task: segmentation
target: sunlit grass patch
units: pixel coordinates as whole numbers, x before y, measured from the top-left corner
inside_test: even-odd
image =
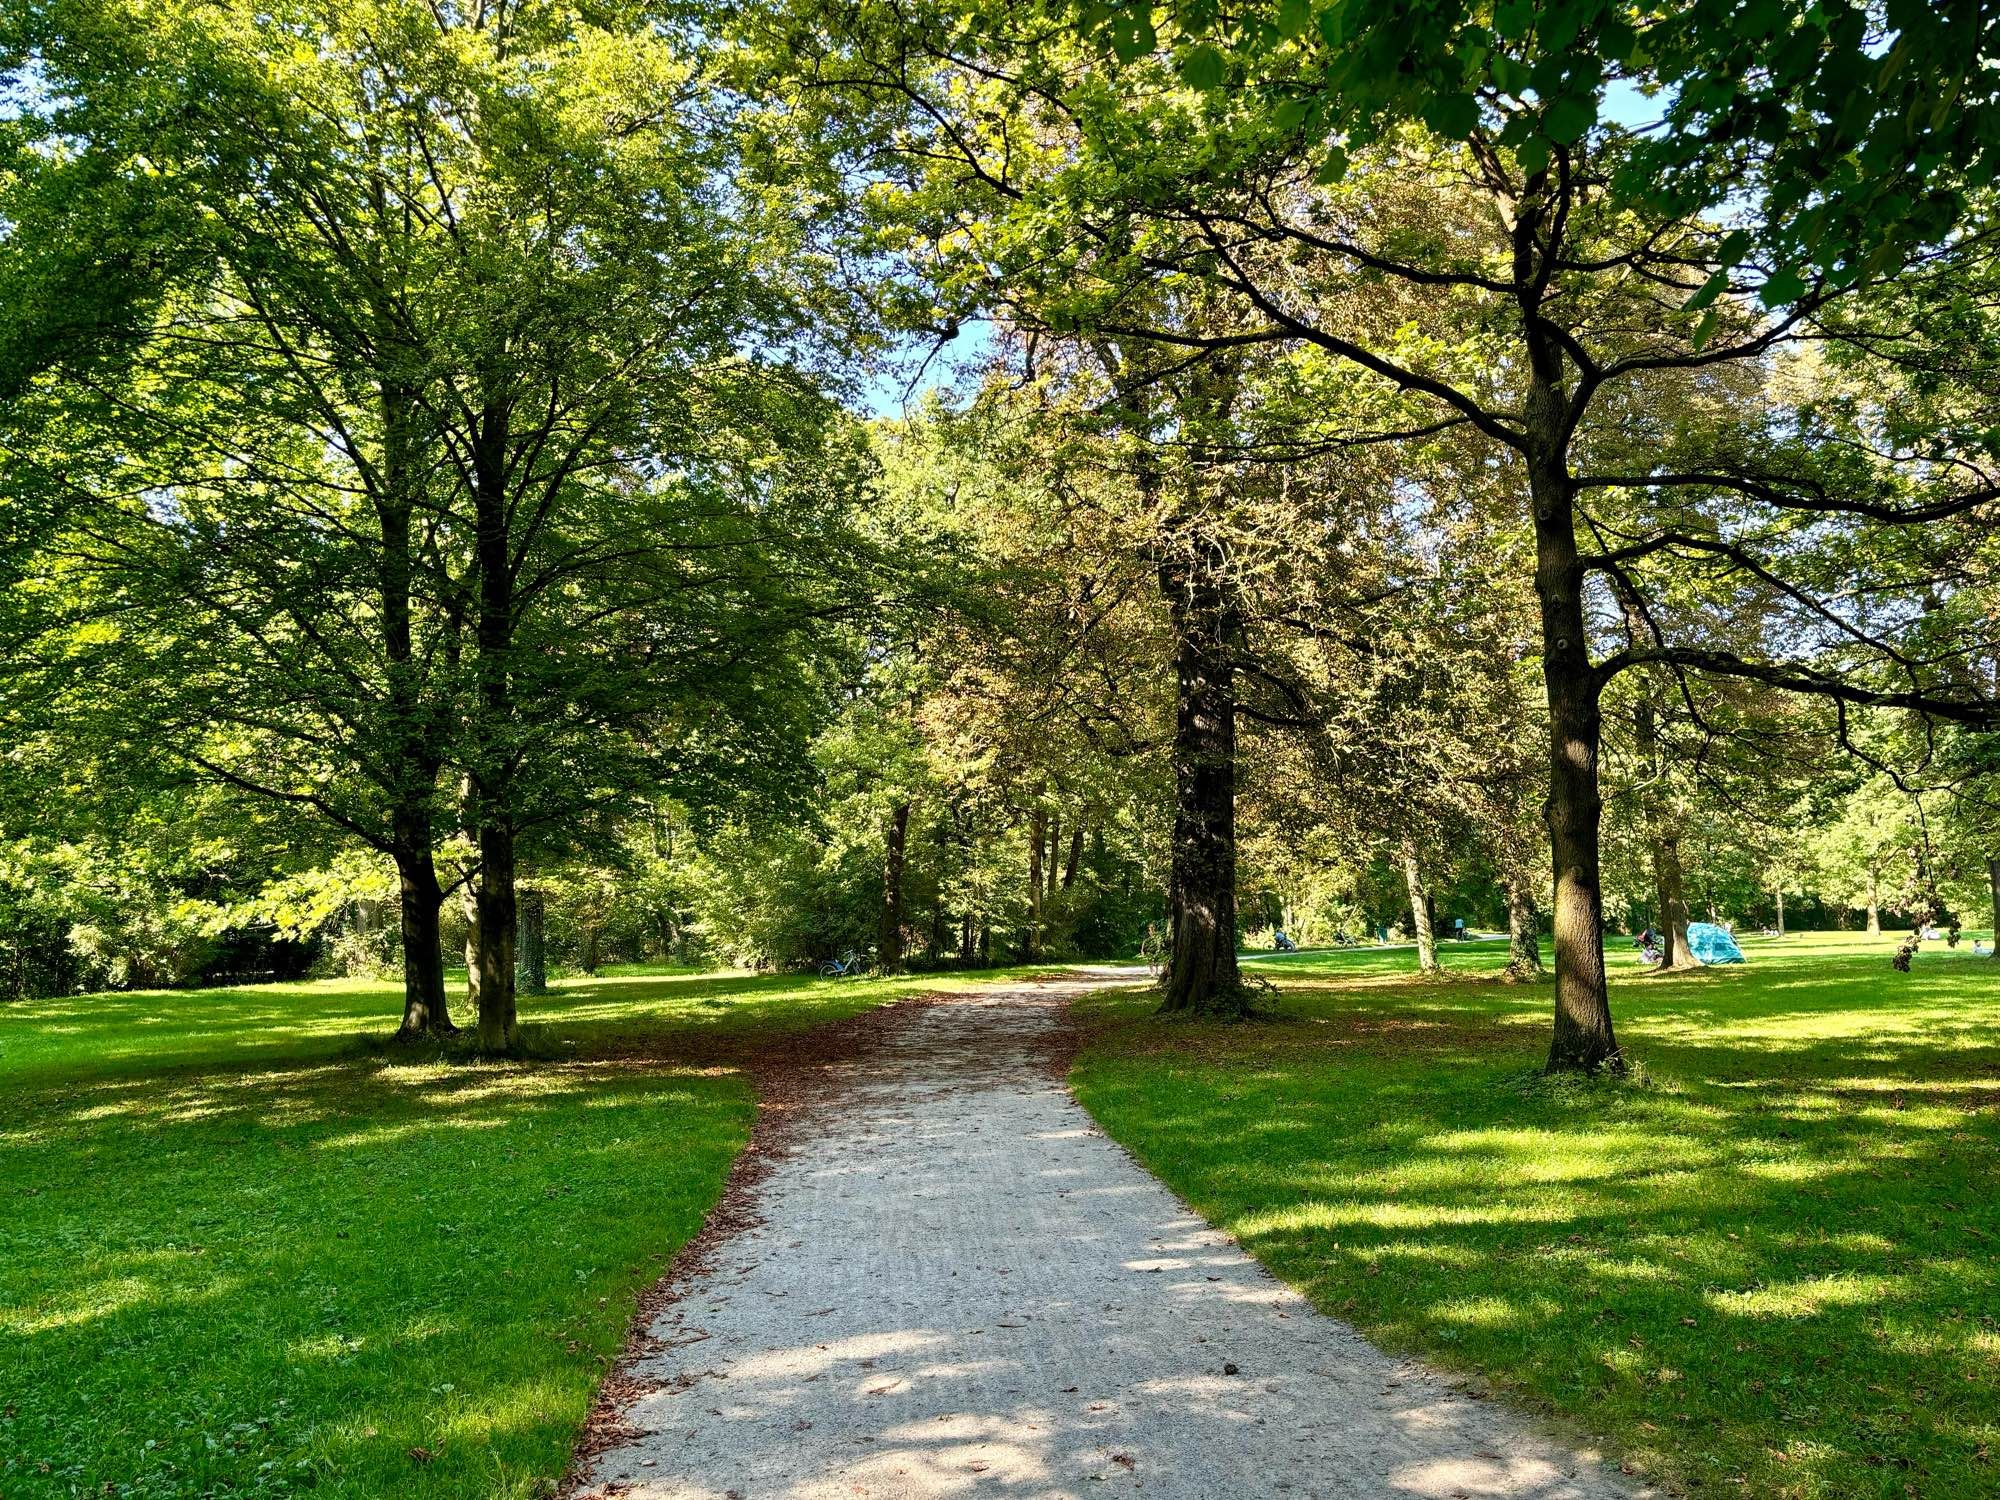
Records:
[[[1910,976],[1888,968],[1897,936],[1746,939],[1747,966],[1656,978],[1614,952],[1614,1010],[1640,1082],[1534,1083],[1546,1039],[1548,986],[1478,983],[1505,955],[1446,946],[1465,973],[1442,983],[1417,981],[1411,954],[1352,949],[1304,956],[1280,980],[1279,1021],[1254,1026],[1153,1026],[1139,998],[1106,996],[1088,1003],[1102,1029],[1073,1074],[1079,1094],[1107,1128],[1184,1196],[1317,1302],[1390,1346],[1484,1375],[1516,1397],[1606,1437],[1628,1461],[1689,1494],[1817,1499],[2000,1494],[2000,1035],[2000,965],[1927,944]]]
[[[263,1497],[313,1492],[346,1497],[524,1497],[549,1493],[642,1289],[701,1224],[750,1128],[754,1099],[740,1059],[792,1031],[957,980],[828,981],[679,972],[571,980],[521,1005],[538,1047],[535,1061],[479,1063],[440,1049],[383,1044],[400,1013],[396,990],[351,982],[70,998],[0,1006],[0,1496]]]

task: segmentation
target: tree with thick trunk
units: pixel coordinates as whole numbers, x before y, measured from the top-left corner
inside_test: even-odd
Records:
[[[510,1053],[519,1040],[515,982],[518,911],[513,793],[517,756],[514,744],[515,708],[511,677],[516,617],[516,583],[508,470],[511,458],[511,410],[505,398],[488,400],[473,426],[471,495],[475,546],[474,614],[476,722],[470,774],[472,835],[480,859],[474,896],[477,910],[475,980],[479,1047],[486,1053]]]
[[[517,987],[519,994],[544,995],[549,992],[546,971],[546,904],[544,892],[537,885],[522,885],[518,892],[519,917]]]
[[[392,802],[390,849],[399,878],[405,1001],[400,1037],[453,1033],[445,992],[440,927],[441,890],[435,869],[433,807],[443,758],[442,735],[437,708],[428,701],[424,675],[416,658],[412,592],[416,566],[413,530],[418,461],[416,392],[402,380],[383,378],[378,383],[381,430],[380,480],[375,505],[379,544],[379,582],[386,693],[391,734]],[[384,333],[393,332],[393,320],[383,317]]]
[[[157,324],[127,321],[122,299],[140,288],[100,287],[111,323],[50,344],[49,397],[64,402],[68,440],[125,455],[115,487],[94,494],[86,463],[64,476],[62,513],[78,527],[45,555],[68,573],[53,595],[66,611],[88,594],[74,580],[90,576],[114,593],[121,627],[95,661],[84,642],[51,633],[123,743],[145,745],[201,780],[305,814],[394,863],[399,889],[403,986],[399,1038],[450,1034],[439,934],[441,893],[433,856],[436,791],[454,715],[448,674],[436,673],[439,622],[420,583],[437,446],[403,285],[411,270],[410,203],[387,201],[409,158],[388,135],[336,128],[311,143],[284,136],[254,63],[224,78],[176,72],[161,47],[126,38],[104,51],[84,27],[40,59],[61,84],[79,143],[125,158],[143,148],[179,210],[158,219],[143,254],[122,253],[162,279],[193,277]],[[10,489],[30,487],[36,466],[14,432],[8,438]],[[261,118],[277,132],[247,153],[235,133]],[[246,184],[249,158],[299,167]],[[18,637],[23,676],[42,641]],[[139,494],[173,497],[171,504],[132,505]],[[78,204],[87,222],[101,221],[103,205]],[[58,382],[83,377],[88,402]],[[150,118],[129,113],[144,95]],[[102,361],[115,334],[118,360]]]
[[[1879,902],[1879,875],[1877,866],[1871,861],[1865,872],[1865,892],[1866,932],[1868,936],[1881,936],[1882,930]]]
[[[878,942],[880,966],[884,973],[898,973],[903,965],[903,888],[908,824],[911,811],[911,802],[901,801],[891,809],[886,829]]]
[[[1401,843],[1401,859],[1412,918],[1412,931],[1416,946],[1419,972],[1425,975],[1435,975],[1442,971],[1437,957],[1431,897],[1423,879],[1416,846],[1413,840],[1406,838]]]
[[[1149,347],[1181,372],[1264,345],[1339,362],[1363,389],[1394,385],[1408,407],[1328,439],[1375,451],[1448,433],[1492,443],[1495,471],[1525,476],[1549,718],[1547,803],[1557,980],[1550,1069],[1617,1068],[1620,1058],[1606,990],[1600,882],[1602,687],[1631,666],[1731,678],[1853,705],[1913,709],[1976,725],[2000,721],[2000,704],[1946,691],[1933,653],[1904,651],[1855,620],[1855,550],[1831,557],[1804,543],[1803,516],[1911,527],[1966,521],[2000,493],[1980,461],[1934,465],[1928,453],[1872,451],[1864,417],[1852,445],[1866,461],[1834,474],[1769,440],[1789,427],[1788,394],[1760,381],[1778,359],[1832,341],[1868,361],[1872,334],[1842,320],[1903,268],[1940,282],[1944,254],[1986,255],[1984,235],[1944,233],[1933,219],[1883,213],[1822,270],[1788,236],[1827,218],[1811,181],[1786,176],[1822,150],[1747,151],[1742,132],[1683,128],[1645,136],[1600,107],[1608,76],[1594,60],[1631,51],[1625,11],[1569,29],[1503,25],[1474,48],[1388,4],[1304,33],[1232,7],[1172,8],[1179,37],[1162,46],[1118,6],[1061,7],[1070,28],[992,0],[943,26],[926,5],[823,30],[795,98],[852,122],[872,118],[909,179],[901,200],[924,256],[909,269],[966,316],[993,312],[1032,336]],[[1744,651],[1709,649],[1700,612],[1670,607],[1719,579],[1804,628],[1772,631]],[[1586,600],[1591,576],[1623,578],[1650,604],[1645,645],[1594,660]],[[1643,48],[1620,67],[1658,87],[1682,125],[1704,117],[1673,71]],[[1762,80],[1756,115],[1781,121],[1819,106],[1804,84]],[[1759,56],[1728,27],[1687,30],[1681,59]],[[1869,581],[1902,604],[1910,590],[1899,564]],[[1174,892],[1177,927],[1204,904],[1202,891]],[[1868,67],[1866,27],[1838,65]],[[1566,81],[1561,98],[1519,82],[1544,73]],[[1913,160],[1949,161],[1926,135]],[[1176,850],[1197,836],[1178,807]]]
[[[1539,951],[1539,921],[1528,883],[1519,877],[1509,876],[1506,882],[1509,941],[1509,956],[1505,974],[1508,979],[1519,981],[1539,976],[1544,970]]]
[[[503,814],[491,817],[478,831],[480,869],[474,896],[477,918],[474,980],[480,1050],[493,1054],[512,1053],[519,1042],[515,975],[518,915],[514,838]]]
[[[1671,821],[1671,815],[1663,813],[1655,824],[1651,846],[1662,957],[1660,967],[1664,969],[1696,968],[1702,965],[1688,942],[1687,931],[1689,920],[1678,834]]]
[[[462,949],[466,970],[468,1002],[477,1014],[481,973],[480,960],[479,909],[476,871],[466,871],[459,887],[460,908],[464,929]]]
[[[1224,561],[1216,544],[1201,540],[1186,554],[1163,563],[1159,574],[1174,643],[1176,703],[1172,752],[1176,794],[1175,834],[1172,851],[1172,929],[1160,1010],[1232,1017],[1247,1014],[1249,997],[1240,977],[1236,953],[1236,850],[1235,827],[1236,721],[1234,610],[1220,572]]]
[[[1562,362],[1552,337],[1530,337],[1532,368],[1525,413],[1525,445],[1536,545],[1535,589],[1541,612],[1544,675],[1550,719],[1548,794],[1545,806],[1554,874],[1553,940],[1556,976],[1555,1015],[1548,1061],[1549,1071],[1623,1071],[1623,1061],[1614,1033],[1605,975],[1599,866],[1601,711],[1602,677],[1590,658],[1583,604],[1584,567],[1575,536],[1574,490],[1565,455],[1573,414],[1561,388]],[[1517,226],[1516,259],[1531,263],[1538,254],[1538,215],[1525,207]],[[1539,309],[1528,308],[1531,321],[1539,323]],[[1525,267],[1516,276],[1532,284]]]
[[[398,821],[395,857],[398,876],[405,997],[399,1036],[441,1035],[453,1032],[444,980],[439,913],[443,898],[434,863],[429,822],[427,818],[407,824]]]
[[[1021,954],[1024,961],[1035,962],[1041,957],[1044,915],[1045,886],[1043,876],[1048,812],[1038,794],[1030,815],[1028,849],[1027,893],[1028,897],[1027,921],[1021,938]]]

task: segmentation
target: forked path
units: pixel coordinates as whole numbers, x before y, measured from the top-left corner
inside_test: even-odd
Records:
[[[1343,1324],[1320,1315],[1194,1215],[1093,1125],[1048,1063],[1063,1000],[1101,977],[990,990],[910,1012],[847,1075],[753,1194],[753,1224],[716,1248],[650,1328],[656,1342],[617,1412],[618,1442],[591,1461],[582,1493],[683,1500],[984,1496],[1059,1497],[1532,1497],[1536,1500],[1629,1500],[1634,1488],[1537,1432],[1526,1419],[1380,1352]]]

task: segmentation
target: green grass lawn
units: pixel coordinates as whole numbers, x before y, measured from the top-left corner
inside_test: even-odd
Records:
[[[1504,961],[1504,947],[1444,944],[1451,980],[1419,983],[1409,952],[1357,950],[1265,957],[1250,967],[1280,983],[1279,1019],[1235,1027],[1146,1021],[1143,998],[1100,996],[1085,1009],[1104,1027],[1079,1060],[1072,1081],[1091,1112],[1169,1185],[1323,1309],[1349,1319],[1386,1346],[1489,1377],[1495,1386],[1600,1436],[1630,1466],[1693,1495],[1789,1497],[1994,1497],[2000,1482],[2000,965],[1928,944],[1908,976],[1888,967],[1895,940],[1816,935],[1742,940],[1749,965],[1653,979],[1623,947],[1614,953],[1613,1001],[1622,1043],[1642,1075],[1627,1084],[1542,1082],[1550,988],[1484,981]]]
[[[83,997],[0,1006],[0,1496],[261,1497],[315,1491],[341,1497],[513,1497],[545,1493],[567,1464],[572,1442],[642,1290],[700,1225],[752,1123],[752,1088],[731,1060],[785,1033],[962,979],[820,981],[639,970],[562,983],[551,997],[522,1001],[534,1063],[473,1063],[383,1045],[400,1012],[397,989],[345,982]]]

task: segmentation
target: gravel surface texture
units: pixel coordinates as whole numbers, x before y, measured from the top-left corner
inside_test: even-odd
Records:
[[[816,1500],[820,1497],[1334,1497],[1607,1500],[1646,1492],[1540,1431],[1529,1418],[1376,1349],[1346,1325],[1321,1315],[1197,1217],[1098,1130],[1062,1084],[1063,1002],[1084,987],[1132,977],[1102,972],[915,1005],[875,1030],[863,1052],[790,1084],[784,1142],[735,1188],[716,1229],[656,1303],[591,1432],[573,1494],[668,1500]]]

